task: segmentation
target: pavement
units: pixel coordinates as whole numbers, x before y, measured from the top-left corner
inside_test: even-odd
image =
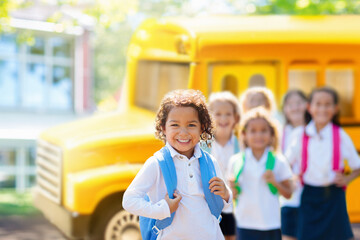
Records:
[[[38,214],[33,216],[0,216],[0,239],[3,240],[66,240],[66,238],[61,234],[57,228],[51,225],[42,215]],[[360,240],[360,223],[355,223],[357,224],[352,224],[353,230],[355,236],[355,240]]]

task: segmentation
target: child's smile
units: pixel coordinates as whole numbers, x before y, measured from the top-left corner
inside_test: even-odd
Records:
[[[194,148],[200,140],[201,130],[201,125],[199,120],[198,113],[193,107],[174,107],[169,113],[163,130],[166,137],[166,141],[177,151],[181,154],[185,155],[190,159],[193,154]]]

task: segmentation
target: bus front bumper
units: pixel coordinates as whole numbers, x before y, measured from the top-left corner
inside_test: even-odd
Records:
[[[85,237],[88,233],[90,219],[90,215],[81,215],[75,212],[70,212],[61,206],[50,200],[44,196],[38,191],[35,190],[33,194],[33,199],[35,207],[41,211],[49,221],[59,229],[67,238],[72,239],[81,239]]]

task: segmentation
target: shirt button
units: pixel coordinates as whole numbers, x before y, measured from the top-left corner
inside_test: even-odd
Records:
[[[183,156],[180,156],[180,159],[183,159]]]
[[[188,175],[191,177],[189,178],[193,178],[193,175],[192,174]]]
[[[191,163],[188,163],[188,166],[191,166]]]

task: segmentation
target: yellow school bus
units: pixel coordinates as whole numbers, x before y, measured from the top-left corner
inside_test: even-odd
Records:
[[[154,124],[155,112],[164,94],[171,90],[183,88],[199,89],[207,96],[212,92],[227,90],[239,95],[250,86],[265,86],[273,91],[279,104],[284,93],[291,88],[299,88],[308,93],[316,86],[328,85],[337,89],[341,98],[341,121],[345,130],[352,138],[358,150],[360,150],[360,39],[360,16],[329,16],[307,17],[273,16],[218,16],[197,18],[169,18],[146,20],[134,33],[128,49],[127,58],[127,72],[118,111],[101,114],[89,118],[52,128],[44,132],[39,139],[37,151],[37,183],[33,201],[49,220],[71,239],[140,239],[137,217],[126,212],[121,208],[122,195],[146,159],[162,147],[162,143],[154,138]],[[360,222],[360,179],[350,185],[347,191],[348,210],[352,222]]]

